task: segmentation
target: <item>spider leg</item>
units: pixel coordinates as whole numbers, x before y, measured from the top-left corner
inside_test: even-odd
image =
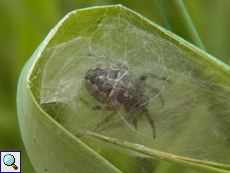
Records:
[[[94,110],[101,110],[114,111],[114,107],[110,106],[111,107],[107,106],[109,107],[95,106],[93,105],[84,100],[85,99],[80,98],[81,101],[90,107]]]
[[[97,127],[99,127],[104,124],[110,121],[111,118],[117,113],[118,107],[118,106],[113,107],[113,106],[108,107],[94,106],[83,99],[81,98],[79,99],[94,110],[103,110],[112,111],[111,114],[106,117],[105,120],[98,124]]]
[[[109,115],[105,118],[105,120],[98,124],[97,127],[99,127],[106,123],[110,121],[110,120],[117,112],[116,108],[114,108],[114,111]]]
[[[166,77],[158,76],[152,73],[145,73],[147,74],[143,74],[140,78],[141,81],[144,81],[149,77],[164,81],[171,84],[173,83],[168,79]],[[164,105],[164,101],[162,96],[160,90],[157,89],[148,85],[147,83],[143,84],[148,87],[146,88],[149,88],[151,91],[156,93],[156,95],[157,93],[161,101],[161,104]]]
[[[150,90],[151,91],[157,94],[161,101],[161,104],[164,105],[164,100],[161,94],[160,90],[157,89],[153,87],[148,86],[148,87]]]
[[[153,138],[157,137],[156,136],[156,131],[154,122],[147,108],[143,107],[143,113],[144,113],[152,128],[153,134]]]
[[[147,74],[144,74],[140,77],[141,78],[139,79],[144,81],[149,77],[164,81],[169,83],[172,84],[172,82],[168,79],[166,77],[158,76],[152,73],[145,73]]]
[[[137,132],[137,121],[134,114],[129,114],[131,121],[134,126],[134,127]]]

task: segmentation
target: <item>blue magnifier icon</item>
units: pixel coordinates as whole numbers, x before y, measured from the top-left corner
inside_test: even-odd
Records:
[[[3,160],[4,164],[8,166],[12,166],[16,171],[18,168],[14,163],[15,163],[15,159],[13,155],[9,154],[8,154],[4,156]]]

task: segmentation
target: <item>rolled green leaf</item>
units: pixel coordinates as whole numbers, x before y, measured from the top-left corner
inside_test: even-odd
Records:
[[[116,142],[112,145],[109,139],[114,139],[118,141],[125,141],[161,152],[193,160],[200,160],[199,166],[188,166],[191,162],[182,165],[199,170],[203,163],[209,161],[218,165],[228,164],[230,160],[229,152],[230,127],[229,114],[230,104],[229,100],[230,82],[229,68],[223,63],[177,36],[146,19],[142,16],[120,5],[96,7],[77,10],[66,15],[48,35],[34,53],[23,69],[19,80],[17,102],[19,122],[23,140],[32,163],[37,172],[47,171],[55,172],[129,172],[135,167],[144,167],[139,163],[132,160],[136,157],[154,157],[153,155],[144,153],[131,145],[127,146],[120,145]],[[101,95],[105,94],[112,79],[117,82],[112,86],[112,92],[123,94],[123,100],[116,102],[118,95],[110,102],[103,100]],[[86,76],[96,67],[101,72],[90,78],[94,89],[100,88],[97,95],[88,89],[89,80]],[[104,142],[93,137],[88,131],[105,136],[108,140]],[[222,166],[217,168],[224,171],[229,167]],[[171,159],[166,160],[177,164],[181,164]],[[156,166],[161,164],[150,159]],[[97,84],[96,80],[103,80]]]

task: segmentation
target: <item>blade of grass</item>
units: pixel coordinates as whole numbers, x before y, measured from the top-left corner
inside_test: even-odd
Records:
[[[168,26],[171,31],[185,39],[195,45],[204,50],[205,50],[205,48],[200,38],[192,21],[190,17],[182,0],[169,0],[171,1],[165,0],[156,0],[157,3],[165,19]]]
[[[229,172],[230,168],[230,166],[228,165],[220,164],[212,162],[205,161],[194,159],[183,157],[176,155],[171,154],[164,152],[159,151],[149,148],[146,147],[142,145],[136,144],[129,142],[113,138],[109,138],[109,137],[97,134],[90,131],[85,132],[87,135],[95,137],[106,142],[107,142],[120,146],[129,150],[135,151],[154,158],[158,158],[158,159],[185,166],[199,171],[203,171],[213,173],[219,172],[221,173],[225,173]]]

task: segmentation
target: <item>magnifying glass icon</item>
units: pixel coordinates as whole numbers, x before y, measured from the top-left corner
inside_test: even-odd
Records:
[[[4,164],[8,166],[12,166],[16,171],[18,168],[14,163],[15,163],[15,159],[13,155],[9,154],[8,154],[4,156],[3,160]]]

